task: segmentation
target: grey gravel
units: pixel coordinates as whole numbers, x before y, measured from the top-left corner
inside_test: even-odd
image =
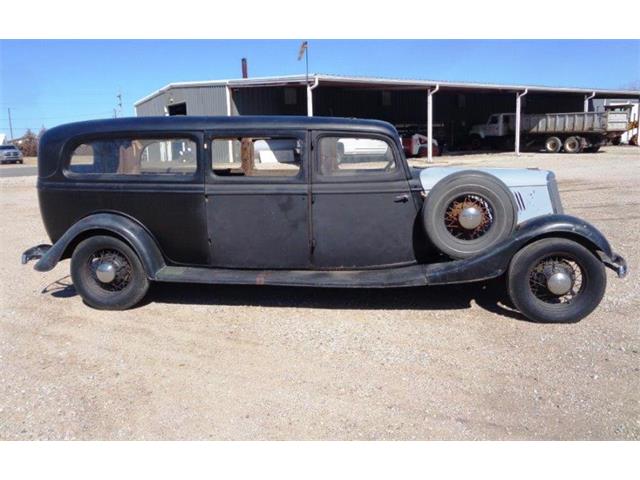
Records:
[[[541,167],[556,170],[566,210],[596,224],[630,263],[631,276],[619,281],[610,271],[608,293],[599,309],[580,323],[569,325],[532,324],[499,302],[502,282],[462,286],[378,291],[182,285],[155,285],[144,306],[125,312],[105,312],[88,309],[72,288],[66,261],[44,275],[18,263],[23,249],[48,241],[39,216],[34,177],[0,179],[0,274],[0,439],[622,439],[640,439],[640,372],[639,301],[640,151],[632,147],[608,147],[598,154],[560,155],[526,154],[517,159],[511,154],[475,155],[445,158],[450,164]]]

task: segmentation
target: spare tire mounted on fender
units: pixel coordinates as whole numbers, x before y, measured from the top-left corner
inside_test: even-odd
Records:
[[[480,253],[509,237],[515,229],[517,216],[517,208],[511,191],[501,180],[487,173],[479,171],[467,170],[452,174],[439,181],[427,195],[423,208],[423,225],[430,240],[439,250],[453,258],[467,258]]]

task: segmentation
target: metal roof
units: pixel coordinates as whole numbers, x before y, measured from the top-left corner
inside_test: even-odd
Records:
[[[319,74],[309,74],[309,80],[318,79],[321,86],[328,84],[334,86],[356,86],[361,88],[372,87],[385,87],[391,89],[413,89],[430,88],[438,86],[442,89],[461,90],[512,91],[546,92],[553,93],[569,93],[594,94],[611,98],[640,98],[640,90],[619,90],[592,88],[554,87],[535,85],[503,84],[410,79],[399,79],[379,77],[348,76]],[[284,75],[286,76],[258,77],[243,79],[236,79],[184,82],[171,83],[135,102],[134,107],[174,88],[182,88],[212,86],[229,86],[234,88],[268,86],[305,85],[308,78],[304,75]]]

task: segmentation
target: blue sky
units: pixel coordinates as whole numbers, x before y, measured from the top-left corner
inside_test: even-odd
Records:
[[[250,77],[304,73],[304,63],[297,61],[299,40],[196,40],[190,41],[168,40],[94,40],[46,41],[0,40],[0,132],[8,133],[7,108],[11,108],[15,136],[21,135],[27,127],[36,130],[72,121],[113,116],[117,92],[123,92],[123,115],[134,115],[133,102],[170,82],[231,78],[240,77],[240,58],[248,57]],[[627,88],[640,82],[640,41],[599,41],[421,40],[392,41],[386,40],[311,40],[309,54],[310,72],[407,78],[605,88]]]

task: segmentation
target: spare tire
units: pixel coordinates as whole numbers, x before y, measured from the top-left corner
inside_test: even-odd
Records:
[[[509,237],[515,229],[517,217],[517,209],[513,195],[507,186],[499,179],[485,172],[469,170],[452,174],[439,181],[427,195],[422,212],[423,225],[430,240],[440,251],[455,259],[467,258],[483,252]]]

